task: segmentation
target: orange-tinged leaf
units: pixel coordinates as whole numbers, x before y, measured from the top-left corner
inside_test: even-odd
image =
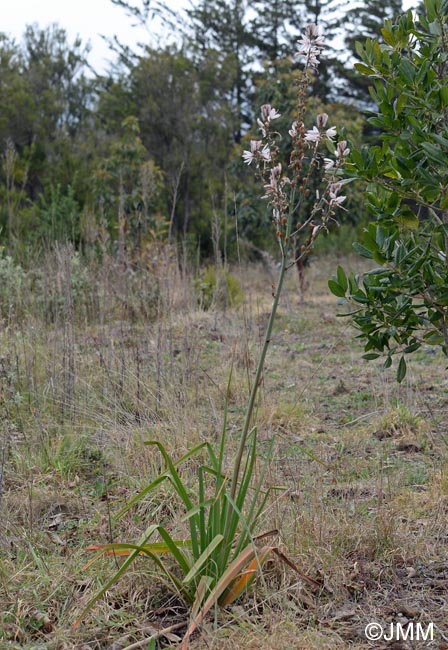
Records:
[[[155,543],[142,545],[138,547],[139,545],[123,543],[113,543],[97,545],[89,545],[85,550],[92,551],[97,551],[100,553],[85,565],[84,570],[89,567],[103,555],[112,556],[128,556],[136,550],[137,548],[141,548],[139,555],[148,555],[146,554],[159,555],[166,554],[171,552],[169,546],[164,542],[153,542]],[[172,540],[179,548],[187,547],[191,547],[191,540]]]
[[[208,612],[217,602],[221,595],[233,581],[256,556],[262,557],[270,551],[272,546],[263,547],[258,553],[255,547],[251,545],[245,548],[230,565],[218,581],[216,585],[206,600],[197,614],[190,623],[179,650],[187,650],[188,646],[188,642],[191,635],[201,623]]]
[[[224,599],[219,603],[223,606],[229,605],[239,597],[247,588],[255,577],[260,567],[264,562],[269,553],[273,550],[270,546],[266,551],[264,555],[254,558],[240,576],[240,577],[235,580],[230,589],[225,595]]]
[[[120,545],[108,544],[103,545],[91,545],[85,548],[89,551],[97,551],[97,555],[87,562],[82,568],[83,572],[89,568],[99,559],[104,556],[122,556],[127,557],[136,550],[136,546],[130,547],[125,544],[126,548],[119,548]],[[142,555],[146,555],[145,551],[143,549],[137,554]]]

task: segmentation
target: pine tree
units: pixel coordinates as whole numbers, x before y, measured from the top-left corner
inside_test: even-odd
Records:
[[[230,103],[234,117],[233,134],[234,143],[240,143],[244,126],[248,124],[248,92],[250,88],[248,66],[251,61],[251,53],[250,49],[253,44],[253,40],[246,17],[248,6],[247,0],[202,0],[197,7],[187,10],[191,21],[192,39],[190,46],[194,51],[194,59],[198,67],[208,67],[208,61],[213,58],[219,65],[221,81],[224,81],[225,88],[223,87],[227,101]]]
[[[250,6],[256,13],[250,24],[254,42],[263,58],[273,62],[280,58],[291,55],[298,37],[303,27],[304,21],[302,0],[255,0]]]

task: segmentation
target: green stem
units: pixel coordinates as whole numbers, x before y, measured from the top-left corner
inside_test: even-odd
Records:
[[[241,437],[233,471],[230,494],[233,501],[235,499],[244,451],[246,444],[249,432],[259,386],[260,385],[267,351],[270,341],[274,322],[285,276],[287,270],[286,257],[283,250],[280,272],[270,315],[258,364],[248,403],[243,427]],[[226,529],[227,534],[227,527],[230,523],[230,517],[227,516]]]

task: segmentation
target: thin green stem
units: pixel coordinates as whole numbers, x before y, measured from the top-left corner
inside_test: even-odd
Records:
[[[265,360],[271,337],[274,322],[285,276],[287,270],[286,257],[283,251],[279,276],[269,319],[259,360],[246,411],[244,423],[238,450],[234,465],[231,484],[230,495],[232,500],[235,500],[242,460],[250,428],[257,395],[263,372]],[[226,524],[226,533],[230,520],[228,516]]]

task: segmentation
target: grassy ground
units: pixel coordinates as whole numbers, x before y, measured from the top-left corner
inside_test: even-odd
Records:
[[[105,560],[84,572],[82,568],[89,558],[86,545],[114,540],[133,541],[153,521],[163,521],[180,535],[185,525],[167,486],[117,525],[111,521],[116,510],[148,483],[161,466],[157,453],[142,442],[156,437],[176,456],[201,441],[216,442],[222,424],[227,378],[234,355],[235,373],[230,396],[229,431],[236,445],[250,382],[270,308],[272,276],[261,265],[237,269],[244,300],[228,310],[221,304],[207,311],[199,309],[193,281],[180,275],[171,263],[158,264],[156,292],[151,278],[141,285],[133,278],[97,274],[96,293],[80,303],[60,260],[52,276],[62,278],[58,293],[42,290],[44,307],[10,304],[0,332],[1,483],[2,487],[0,542],[0,648],[98,649],[122,650],[168,626],[187,621],[188,611],[171,596],[143,558],[100,602],[75,632],[70,628],[84,605],[115,568],[113,560]],[[310,580],[306,581],[284,565],[271,560],[255,589],[230,609],[211,616],[191,644],[192,649],[267,649],[423,648],[425,641],[368,644],[363,631],[368,622],[434,622],[437,649],[448,648],[447,560],[448,480],[448,378],[445,359],[429,348],[414,355],[404,384],[396,385],[393,372],[360,360],[361,349],[347,320],[336,318],[338,308],[325,285],[336,264],[335,260],[315,260],[308,274],[309,288],[301,305],[295,275],[291,275],[281,305],[268,357],[257,416],[261,454],[275,435],[275,451],[267,482],[278,487],[259,530],[280,529],[282,550]],[[184,631],[180,627],[159,640],[159,647],[174,646]],[[184,478],[195,482],[193,462]]]

